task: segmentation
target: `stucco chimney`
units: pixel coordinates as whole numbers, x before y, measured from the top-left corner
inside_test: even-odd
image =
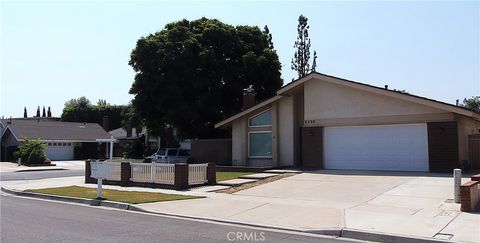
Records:
[[[245,110],[255,105],[256,101],[255,100],[255,93],[253,88],[251,84],[249,87],[243,90],[243,110]]]
[[[102,126],[104,130],[108,132],[109,130],[109,118],[108,116],[104,116],[102,122]]]

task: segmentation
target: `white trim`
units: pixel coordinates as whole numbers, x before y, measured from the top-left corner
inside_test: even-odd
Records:
[[[0,138],[3,138],[3,135],[6,133],[7,129],[10,130],[11,134],[13,135],[16,140],[20,142],[21,141],[23,141],[23,139],[18,139],[18,138],[15,134],[12,129],[9,129],[11,128],[7,125],[1,135]]]
[[[249,117],[248,120],[248,127],[256,128],[267,127],[272,127],[272,124],[269,125],[250,125],[250,121],[254,118],[255,118],[265,113],[270,111],[271,112],[272,112],[272,108],[268,108],[270,109],[267,109],[259,113],[257,113],[254,115]],[[272,123],[273,123],[273,115],[272,113],[271,122]]]
[[[254,106],[248,109],[238,113],[226,119],[215,124],[215,128],[219,128],[229,124],[233,121],[247,114],[265,106],[274,102],[282,98],[284,96],[279,96],[277,95]]]
[[[248,148],[247,152],[248,158],[252,158],[254,159],[259,158],[268,159],[272,159],[273,151],[273,135],[272,131],[250,131],[249,133],[248,131],[247,140]],[[253,133],[268,133],[272,134],[272,155],[270,156],[251,156],[250,153],[250,134],[252,134]]]

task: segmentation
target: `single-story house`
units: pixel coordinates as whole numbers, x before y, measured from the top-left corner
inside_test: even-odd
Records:
[[[470,109],[422,97],[374,86],[314,72],[290,83],[279,89],[274,97],[249,107],[244,107],[243,111],[216,124],[215,128],[230,128],[232,132],[232,166],[272,167],[301,166],[331,169],[410,171],[447,171],[460,166],[460,161],[469,159],[469,152],[479,151],[478,147],[469,151],[468,142],[468,135],[480,133],[480,114]]]
[[[105,143],[96,142],[97,139],[110,139],[111,137],[99,124],[95,123],[62,122],[57,120],[38,118],[17,118],[15,119],[8,119],[0,120],[1,134],[0,133],[1,145],[1,161],[11,160],[13,153],[24,140],[25,138],[32,139],[38,139],[42,141],[46,144],[46,155],[51,160],[67,160],[89,158],[99,158],[99,153],[102,155],[106,153],[107,146],[98,146]]]

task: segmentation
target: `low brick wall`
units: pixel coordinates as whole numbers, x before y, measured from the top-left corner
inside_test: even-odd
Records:
[[[480,181],[474,181],[472,180],[461,185],[460,191],[461,203],[461,211],[467,212],[480,211],[480,189],[478,188],[479,182]]]

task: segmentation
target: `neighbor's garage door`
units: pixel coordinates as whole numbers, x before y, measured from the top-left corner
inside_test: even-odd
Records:
[[[428,171],[429,167],[428,160],[428,149],[427,128],[427,124],[404,124],[402,125],[351,126],[345,127],[326,127],[324,135],[325,169],[342,169],[365,170],[418,171]]]
[[[72,143],[62,142],[64,143],[59,142],[57,143],[49,143],[47,144],[46,153],[47,157],[51,160],[73,160],[74,156],[74,146]]]

